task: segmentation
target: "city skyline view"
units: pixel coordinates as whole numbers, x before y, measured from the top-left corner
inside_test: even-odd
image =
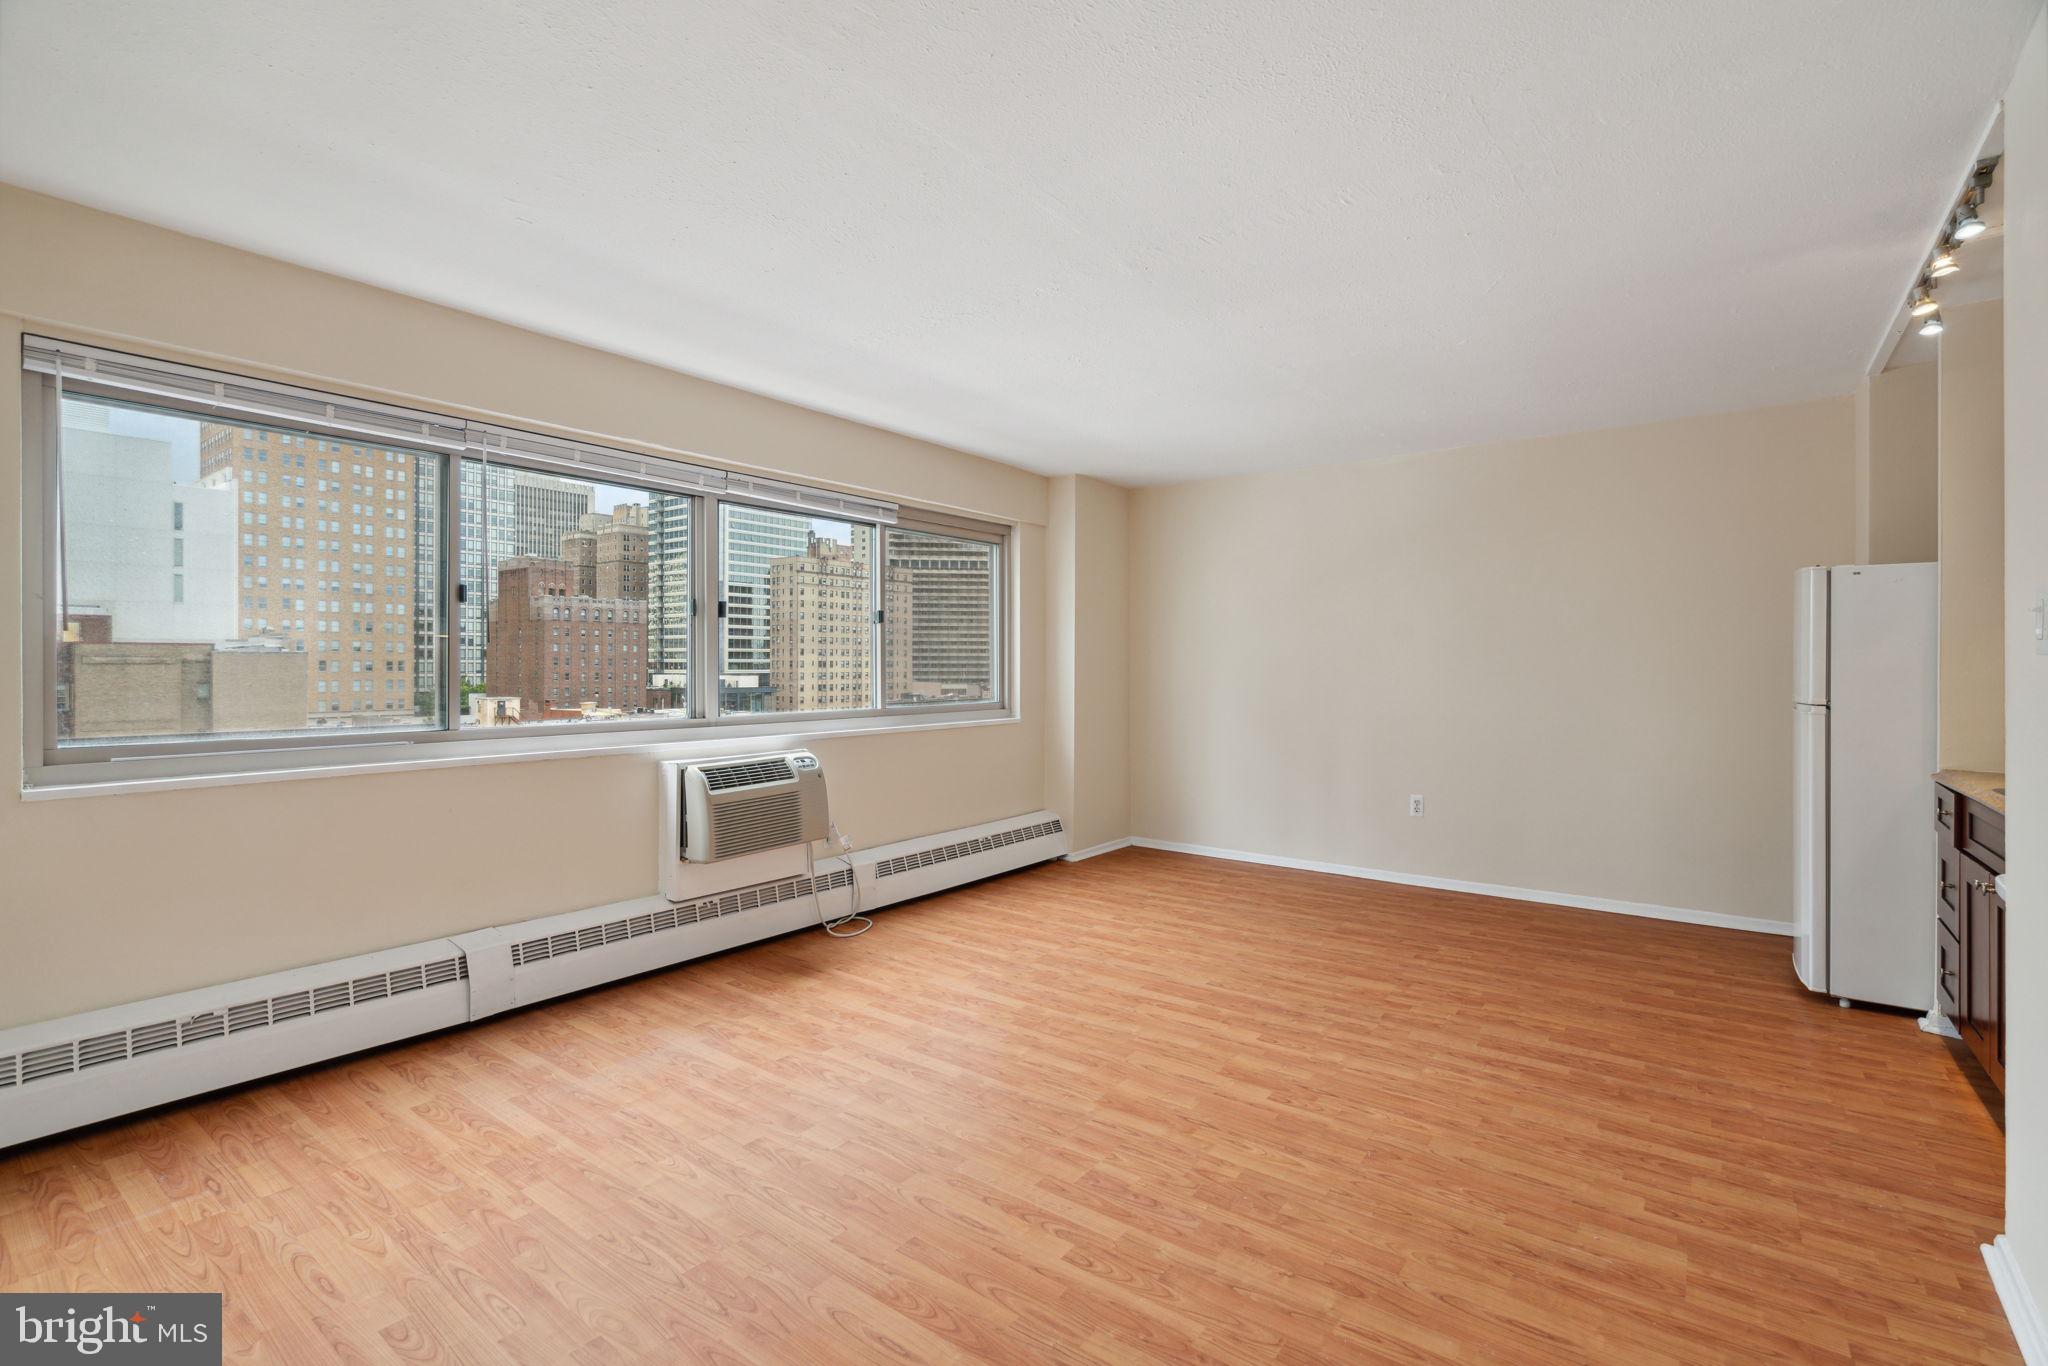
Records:
[[[648,716],[735,715],[988,700],[994,696],[995,548],[987,542],[562,476],[514,465],[70,396],[63,403],[64,626],[59,643],[59,742],[205,734],[292,735],[330,730],[557,723]],[[696,600],[698,508],[717,510],[717,602]],[[715,693],[699,705],[690,695],[696,622],[714,625]],[[451,466],[457,479],[453,553],[439,546],[443,479]],[[441,714],[443,650],[454,650],[453,715]],[[452,629],[441,627],[444,574],[454,572],[459,592]]]

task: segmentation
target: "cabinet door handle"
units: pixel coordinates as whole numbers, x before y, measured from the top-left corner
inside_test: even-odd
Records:
[[[1970,888],[1982,895],[1990,895],[1996,890],[1992,883],[1978,879],[1972,879],[1969,884]]]
[[[1955,884],[1944,879],[1939,882],[1939,890],[1941,894],[1946,894],[1955,890]]]

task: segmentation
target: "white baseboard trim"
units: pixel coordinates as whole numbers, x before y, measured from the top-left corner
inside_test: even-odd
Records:
[[[1787,922],[1683,908],[1452,879],[1136,837],[1129,843],[1143,848],[1411,886],[1758,933],[1790,936],[1794,927]]]
[[[2048,1326],[2022,1275],[2007,1238],[2001,1233],[1991,1243],[1979,1245],[1991,1278],[2024,1360],[2027,1366],[2048,1366]]]
[[[1083,850],[1069,853],[1063,856],[1064,861],[1073,863],[1133,846],[1136,841],[1127,837],[1101,843]]]

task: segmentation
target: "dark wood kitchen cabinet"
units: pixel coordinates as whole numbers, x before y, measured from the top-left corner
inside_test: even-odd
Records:
[[[1994,1085],[2003,1091],[2005,1067],[2005,905],[1994,880],[2004,871],[2005,830],[2002,774],[1942,774],[1937,780],[1936,815],[1939,879],[1936,901],[1937,929],[1938,1003]]]

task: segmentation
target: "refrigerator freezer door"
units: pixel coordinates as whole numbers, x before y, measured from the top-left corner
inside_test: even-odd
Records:
[[[1824,566],[1798,569],[1795,578],[1795,645],[1793,702],[1823,705],[1829,703],[1829,594],[1830,570]]]
[[[1935,756],[1937,644],[1936,567],[1931,564],[1838,567],[1831,576],[1828,868],[1828,991],[1849,999],[1925,1011],[1932,1004],[1936,973],[1936,919],[1928,913],[1939,865],[1926,818]]]
[[[1826,707],[1795,706],[1795,732],[1793,958],[1799,980],[1811,991],[1829,992],[1828,818],[1829,714]]]

